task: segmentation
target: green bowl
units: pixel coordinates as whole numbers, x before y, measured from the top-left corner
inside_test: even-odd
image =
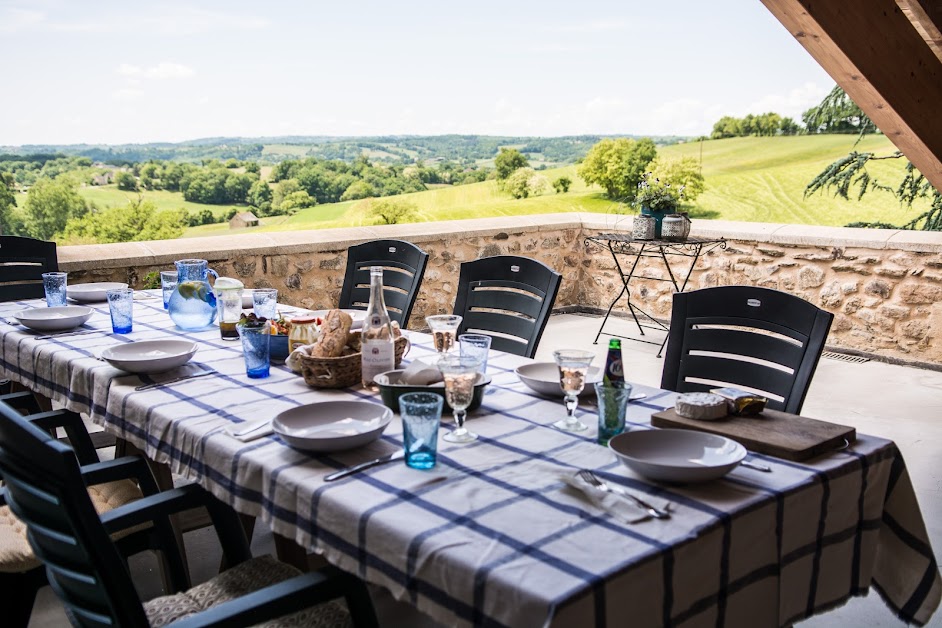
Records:
[[[414,392],[430,392],[445,397],[444,384],[440,383],[436,385],[416,385],[399,383],[404,369],[398,369],[379,374],[374,379],[379,388],[383,404],[395,412],[399,413],[399,399],[401,395]],[[491,381],[491,377],[487,375],[479,375],[479,379],[474,388],[474,393],[468,409],[469,413],[477,409],[482,403],[485,388]],[[443,405],[443,415],[453,412],[446,400]]]

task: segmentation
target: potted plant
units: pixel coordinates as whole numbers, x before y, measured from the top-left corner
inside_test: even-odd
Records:
[[[661,238],[662,230],[662,223],[664,216],[675,212],[683,196],[684,186],[673,187],[667,182],[661,182],[659,178],[653,177],[651,173],[644,173],[638,187],[634,202],[640,209],[642,215],[651,216],[655,218],[655,238]]]

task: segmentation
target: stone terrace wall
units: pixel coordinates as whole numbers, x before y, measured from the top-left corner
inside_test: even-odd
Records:
[[[609,252],[584,245],[584,237],[607,231],[631,230],[631,218],[593,214],[553,214],[376,227],[275,233],[241,233],[237,235],[152,242],[66,247],[59,248],[60,267],[70,273],[70,282],[125,281],[139,288],[148,272],[172,268],[174,260],[189,257],[205,258],[222,275],[239,277],[250,287],[278,287],[281,301],[314,309],[329,308],[338,302],[348,246],[380,237],[414,241],[431,255],[410,327],[421,327],[424,315],[451,312],[461,262],[497,254],[518,254],[540,259],[564,275],[556,306],[606,310],[621,286]],[[942,319],[942,234],[714,221],[694,221],[693,235],[725,237],[729,246],[700,258],[687,289],[730,284],[760,285],[794,293],[836,314],[828,345],[893,360],[942,365],[942,348],[936,338]],[[669,283],[639,280],[632,284],[632,297],[656,317],[668,319],[671,301]],[[644,259],[636,276],[663,277],[665,271],[659,259]]]

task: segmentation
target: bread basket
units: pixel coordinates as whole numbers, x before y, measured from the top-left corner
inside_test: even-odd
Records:
[[[322,358],[304,355],[300,356],[301,372],[306,383],[311,387],[332,389],[349,387],[361,383],[361,353],[357,352],[346,356]],[[408,339],[404,336],[399,336],[395,342],[395,364],[397,368],[408,349]]]

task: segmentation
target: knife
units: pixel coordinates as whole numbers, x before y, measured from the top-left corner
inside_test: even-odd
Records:
[[[339,470],[324,477],[324,481],[328,482],[337,480],[360,471],[390,462],[403,459],[405,454],[404,449],[399,449],[393,453],[365,462]]]
[[[167,385],[190,379],[216,374],[218,372],[214,370],[210,370],[206,371],[202,371],[177,377],[160,382],[156,382],[135,387],[135,391],[143,391],[161,387]]]

